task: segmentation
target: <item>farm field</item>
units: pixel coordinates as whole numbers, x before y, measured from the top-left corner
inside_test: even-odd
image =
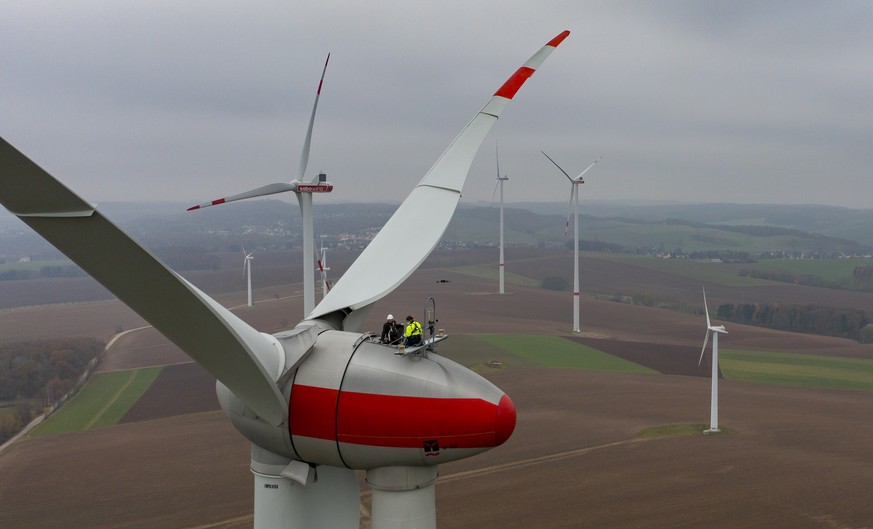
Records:
[[[783,270],[799,275],[810,274],[832,281],[851,278],[853,270],[858,266],[873,266],[873,259],[856,258],[848,259],[764,259],[749,263],[720,262],[709,260],[677,259],[659,259],[646,256],[617,256],[608,257],[616,261],[631,264],[703,281],[730,286],[761,286],[771,283],[762,279],[740,276],[741,270]]]
[[[715,527],[864,527],[873,516],[867,492],[873,488],[873,451],[868,447],[873,428],[873,391],[840,389],[848,377],[869,377],[864,370],[873,348],[845,339],[795,334],[731,324],[722,340],[721,423],[734,433],[716,436],[663,436],[641,439],[638,434],[651,428],[705,423],[709,412],[709,370],[696,367],[705,324],[702,314],[582,298],[583,334],[570,334],[571,295],[517,284],[501,297],[492,281],[440,267],[420,269],[396,291],[376,304],[361,330],[377,329],[388,312],[419,314],[426,296],[436,296],[439,323],[451,336],[440,345],[440,353],[476,369],[511,395],[519,414],[516,432],[505,445],[475,458],[442,466],[437,487],[438,527],[698,527],[702,518]],[[145,392],[113,426],[28,438],[0,454],[0,527],[251,527],[252,482],[248,466],[249,446],[218,410],[212,378],[152,330],[131,332],[119,340],[101,369],[110,373],[165,365]],[[699,281],[620,263],[592,264],[599,260],[587,257],[589,290],[663,288],[690,305],[701,306]],[[734,377],[730,362],[747,370],[832,369],[836,388],[785,387],[766,380],[751,382]],[[276,330],[302,312],[300,298],[293,295],[278,300],[263,290],[260,304],[236,313],[265,330]],[[569,260],[562,255],[508,264],[527,278],[560,271]],[[612,371],[590,370],[606,356],[625,368]],[[716,299],[737,293],[707,282]],[[598,350],[594,364],[574,356],[578,351]],[[364,527],[370,493],[362,487]],[[797,297],[814,289],[798,287]]]
[[[31,436],[51,435],[114,425],[139,399],[151,385],[160,372],[160,368],[139,369],[96,374],[89,381],[73,398],[58,411],[50,416],[31,432]]]

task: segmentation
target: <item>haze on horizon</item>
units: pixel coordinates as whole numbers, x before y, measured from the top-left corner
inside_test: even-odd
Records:
[[[302,6],[267,0],[243,4],[228,0],[37,3],[0,0],[0,135],[90,201],[175,201],[195,203],[294,177],[324,57],[331,53],[313,138],[308,175],[324,170],[335,186],[333,194],[317,197],[317,202],[400,202],[453,138],[510,74],[543,44],[565,28],[573,33],[521,90],[483,146],[467,181],[463,202],[490,201],[495,181],[495,142],[499,139],[501,171],[511,178],[505,190],[506,201],[565,202],[570,186],[539,152],[544,149],[572,175],[603,153],[604,162],[587,174],[581,200],[824,204],[857,208],[872,208],[867,190],[873,159],[872,2],[587,1],[376,2],[349,3],[332,0]]]

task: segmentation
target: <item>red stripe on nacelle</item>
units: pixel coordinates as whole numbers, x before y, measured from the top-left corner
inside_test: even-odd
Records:
[[[419,448],[423,439],[440,439],[442,444],[446,443],[457,444],[459,448],[495,447],[494,427],[497,408],[494,404],[478,399],[413,397],[343,392],[340,397],[339,408],[338,441],[366,445]]]
[[[289,413],[291,434],[330,440],[336,440],[336,416],[338,391],[333,389],[308,386],[295,385],[292,390]]]
[[[504,443],[514,430],[516,417],[514,406],[508,396],[504,395],[498,405],[476,398],[434,398],[347,392],[309,386],[295,385],[292,391],[291,406],[291,434],[295,435],[362,445],[398,448],[421,448],[423,439],[438,439],[442,445],[460,448],[489,448]]]
[[[533,74],[535,70],[528,67],[522,66],[502,85],[494,95],[504,97],[511,100],[520,88]]]

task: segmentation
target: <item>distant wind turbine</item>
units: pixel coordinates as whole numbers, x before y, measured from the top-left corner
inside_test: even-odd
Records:
[[[245,277],[247,277],[247,302],[248,306],[253,306],[252,295],[251,271],[253,256],[253,252],[247,253],[243,247],[244,262],[243,263],[243,272]]]
[[[328,54],[319,84],[304,143],[298,168],[297,177],[289,182],[269,184],[246,192],[189,207],[188,211],[249,198],[265,196],[290,191],[296,194],[300,207],[303,220],[303,249],[304,317],[308,316],[314,308],[315,291],[314,280],[314,271],[308,259],[314,254],[312,197],[312,193],[330,193],[333,189],[332,184],[327,181],[325,173],[320,173],[309,181],[304,181],[309,157],[313,126],[321,90],[330,55]]]
[[[326,249],[322,240],[320,252],[320,256],[317,252],[316,257],[317,270],[314,270],[319,272],[321,276],[322,288],[322,299],[330,291],[331,285],[330,281],[327,278],[327,272],[331,269],[327,266],[326,257]]]
[[[503,185],[505,181],[508,181],[508,175],[501,176],[499,165],[499,148],[496,144],[497,183],[492,194],[492,204],[493,206],[494,197],[499,187],[500,195],[499,234],[499,293],[504,295],[504,272],[505,268],[504,253],[504,216]]]
[[[710,334],[712,335],[712,363],[711,386],[711,408],[710,429],[704,432],[719,432],[718,421],[718,335],[722,333],[727,334],[724,325],[713,326],[709,316],[704,287],[703,295],[706,318],[707,329],[698,365],[700,366],[702,361]]]
[[[568,179],[571,183],[570,206],[574,215],[574,279],[573,292],[574,300],[573,333],[580,333],[579,312],[580,297],[579,278],[579,244],[578,221],[578,186],[584,183],[583,176],[602,159],[602,156],[598,158],[576,177],[572,178],[548,155],[543,151],[540,152],[559,169]],[[565,237],[567,232],[569,224],[569,212],[565,227]]]

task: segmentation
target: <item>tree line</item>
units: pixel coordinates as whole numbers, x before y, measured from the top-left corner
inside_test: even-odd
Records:
[[[817,287],[835,289],[850,290],[873,291],[873,266],[859,265],[853,268],[852,276],[830,280],[814,274],[799,274],[783,269],[768,270],[756,269],[740,269],[739,276]]]
[[[738,304],[729,303],[718,306],[718,317],[723,320],[766,327],[781,330],[848,338],[865,343],[873,338],[873,325],[869,329],[870,322],[865,312],[859,310],[807,305],[753,304],[746,303]]]
[[[0,422],[0,443],[4,442],[42,411],[42,407],[55,401],[74,388],[91,361],[102,352],[105,346],[103,342],[92,338],[76,337],[13,343],[0,346],[0,404],[15,410],[3,412]]]
[[[44,266],[38,269],[31,269],[27,268],[17,269],[11,269],[0,272],[0,281],[23,280],[48,278],[69,277],[81,277],[87,274],[82,269],[74,265],[59,265],[55,266]]]

